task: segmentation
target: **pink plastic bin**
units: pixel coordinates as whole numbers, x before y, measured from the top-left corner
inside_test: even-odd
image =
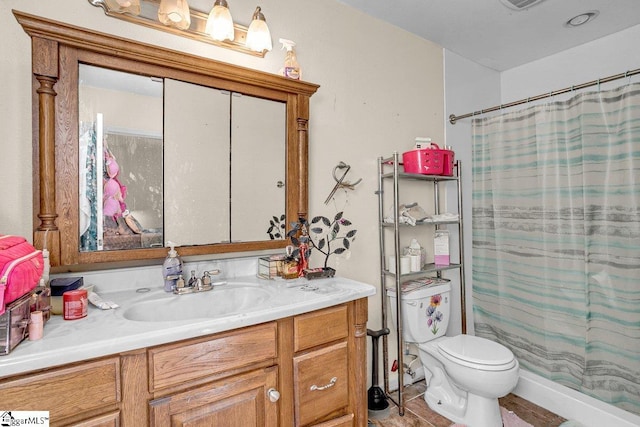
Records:
[[[403,153],[403,164],[405,173],[411,173],[431,175],[440,175],[453,176],[454,154],[453,150],[441,150],[437,144],[431,143],[431,148],[411,150]]]

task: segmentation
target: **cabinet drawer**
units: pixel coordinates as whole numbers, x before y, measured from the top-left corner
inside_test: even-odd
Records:
[[[120,365],[118,357],[84,363],[80,365],[50,370],[39,374],[34,374],[27,377],[5,380],[0,382],[0,401],[4,409],[19,410],[48,410],[51,421],[56,421],[107,406],[116,404],[121,400],[120,381]]]
[[[299,351],[348,337],[348,314],[346,305],[342,305],[297,316],[294,319],[294,351]]]
[[[296,426],[302,426],[311,424],[330,416],[336,416],[345,415],[349,402],[348,392],[349,388],[348,379],[348,354],[346,341],[307,353],[294,358],[295,410]]]
[[[95,417],[79,422],[71,424],[69,427],[120,427],[119,417],[120,415],[119,411],[115,411],[115,412]]]
[[[241,330],[217,335],[211,338],[191,341],[152,348],[148,350],[150,391],[153,391],[172,386],[179,385],[186,382],[235,370],[245,367],[253,369],[256,363],[276,358],[276,323],[273,322]]]
[[[352,413],[347,415],[314,425],[313,427],[353,427],[353,422],[354,416]]]

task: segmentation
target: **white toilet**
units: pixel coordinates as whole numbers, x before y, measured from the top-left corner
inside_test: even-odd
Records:
[[[450,420],[472,427],[502,427],[502,421],[498,399],[512,391],[516,386],[518,379],[519,364],[512,352],[505,346],[487,339],[470,335],[444,336],[449,322],[450,310],[450,281],[427,285],[402,294],[403,334],[405,342],[414,343],[418,346],[420,358],[424,369],[427,388],[424,397],[429,407]],[[388,290],[392,315],[396,318],[396,296],[394,291]]]

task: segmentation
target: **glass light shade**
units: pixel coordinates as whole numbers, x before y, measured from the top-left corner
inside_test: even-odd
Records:
[[[112,9],[116,12],[121,13],[128,13],[134,15],[140,15],[140,0],[115,0],[115,7]]]
[[[158,10],[158,20],[165,25],[177,28],[183,30],[189,28],[191,22],[190,19],[190,12],[188,4],[186,0],[161,0],[160,6]]]
[[[264,16],[261,12],[261,8],[257,7],[255,13],[254,11],[253,19],[248,29],[247,33],[246,44],[249,49],[259,52],[272,50],[272,44],[270,32]]]
[[[205,32],[211,36],[215,40],[222,41],[227,40],[234,41],[234,26],[232,17],[225,0],[216,0],[212,9],[209,14],[206,26]]]

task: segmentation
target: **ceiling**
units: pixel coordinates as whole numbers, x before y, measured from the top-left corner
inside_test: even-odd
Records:
[[[522,10],[514,10],[504,5],[502,0],[337,0],[365,13],[397,26],[428,40],[432,41],[461,56],[492,69],[503,71],[562,51],[620,31],[640,23],[640,0],[544,0]],[[599,11],[597,18],[580,27],[568,28],[564,26],[565,22],[577,15],[590,11]]]

